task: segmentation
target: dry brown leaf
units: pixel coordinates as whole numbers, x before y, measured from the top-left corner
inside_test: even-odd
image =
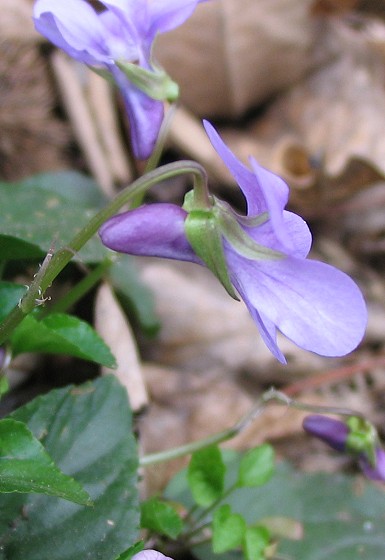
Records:
[[[35,31],[32,18],[32,5],[31,0],[1,0],[0,13],[0,36],[2,39],[22,41],[22,42],[32,40],[37,41],[41,40],[41,36]]]
[[[205,131],[201,122],[190,112],[183,107],[179,106],[177,107],[173,106],[169,111],[166,117],[170,116],[166,138],[168,144],[175,147],[181,152],[188,155],[189,158],[195,160],[205,167],[208,173],[213,177],[226,184],[234,184],[233,178],[213,147]]]
[[[152,341],[148,351],[149,359],[164,365],[190,371],[220,370],[224,375],[240,372],[248,372],[250,379],[272,383],[285,382],[290,374],[308,373],[331,366],[331,360],[303,351],[284,337],[279,336],[279,344],[288,361],[288,366],[282,366],[272,355],[263,342],[243,302],[237,302],[230,298],[222,287],[209,271],[200,267],[183,263],[164,262],[150,260],[140,263],[142,280],[154,293],[157,314],[161,322],[162,328],[156,340]]]
[[[71,59],[62,51],[56,50],[51,57],[52,69],[59,87],[65,110],[68,116],[77,139],[93,175],[107,196],[114,196],[114,179],[109,163],[99,136],[96,123],[93,117],[92,110],[83,87],[83,83],[90,72],[86,67]]]
[[[103,366],[102,371],[103,374],[114,374],[127,390],[129,397],[131,406],[134,411],[140,410],[148,401],[146,388],[142,376],[141,366],[135,341],[132,332],[125,316],[112,291],[111,287],[107,284],[102,284],[98,290],[95,302],[95,327],[97,331],[110,348],[117,361],[117,368],[112,370]]]
[[[30,42],[19,42],[8,40],[0,40],[0,177],[9,180],[16,180],[25,176],[47,170],[52,170],[65,167],[67,162],[65,151],[69,138],[67,126],[52,113],[55,105],[55,97],[47,66],[36,45]]]
[[[312,0],[224,0],[202,3],[187,22],[177,29],[158,38],[156,46],[156,56],[181,87],[181,101],[195,113],[208,116],[236,116],[268,99],[272,95],[296,82],[323,57],[315,48],[320,31],[319,24],[311,15]]]
[[[330,176],[340,176],[345,170],[352,159],[360,159],[372,166],[381,174],[385,176],[385,90],[384,86],[385,70],[385,57],[380,50],[385,44],[385,24],[366,20],[358,17],[351,21],[336,21],[333,27],[333,36],[338,52],[337,58],[331,63],[325,66],[295,88],[286,96],[281,99],[265,118],[274,122],[277,129],[281,126],[281,134],[290,130],[300,138],[319,165],[323,166],[324,173]],[[258,135],[261,125],[257,122],[254,131]]]
[[[342,13],[356,8],[359,0],[314,0],[312,8],[312,12],[317,15],[333,15]]]
[[[281,97],[245,131],[227,128],[219,130],[222,136],[237,156],[247,165],[249,155],[253,155],[260,163],[283,177],[291,187],[290,204],[306,218],[326,218],[336,209],[341,214],[339,207],[354,195],[381,179],[385,176],[385,52],[385,24],[380,21],[356,16],[349,20],[338,20],[331,24],[327,38],[337,45],[338,56],[332,62],[325,65]],[[384,246],[381,239],[373,244],[373,252],[383,251]],[[338,229],[344,224],[340,221]]]
[[[243,386],[239,379],[232,378],[219,370],[209,370],[197,373],[181,371],[147,363],[142,366],[151,397],[150,407],[139,420],[139,429],[142,452],[146,454],[162,451],[210,436],[234,425],[254,407],[262,390],[256,381],[251,388]],[[302,419],[309,413],[274,404],[270,404],[249,426],[236,437],[223,445],[240,450],[247,449],[266,441],[284,443],[303,434]],[[318,406],[342,406],[357,410],[373,418],[373,401],[369,386],[362,374],[354,376],[353,383],[339,383],[324,390],[312,391],[298,398],[301,402]],[[146,470],[147,492],[153,492],[163,488],[172,475],[184,465],[188,459],[184,458]],[[309,451],[312,440],[303,438],[301,447],[295,451],[297,460],[302,448]]]

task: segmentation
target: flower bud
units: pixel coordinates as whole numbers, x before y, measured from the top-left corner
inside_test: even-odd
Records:
[[[338,451],[346,451],[346,445],[349,434],[349,428],[344,422],[321,415],[310,415],[305,418],[303,422],[303,427],[306,432],[320,439],[329,445],[329,446]]]
[[[359,465],[365,476],[370,479],[380,481],[385,481],[385,451],[379,446],[377,432],[372,424],[362,417],[354,416],[349,417],[346,422],[319,415],[310,415],[305,418],[303,422],[303,427],[306,432],[322,440],[335,450],[349,453],[357,457]]]

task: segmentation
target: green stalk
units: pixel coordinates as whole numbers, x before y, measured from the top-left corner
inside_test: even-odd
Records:
[[[199,523],[203,520],[223,501],[233,492],[238,488],[238,482],[235,482],[220,496],[209,506],[203,509],[199,514],[192,522],[193,528],[183,533],[183,537],[186,541],[190,541],[206,527],[207,523],[199,525]]]
[[[201,192],[204,184],[207,192],[207,176],[203,167],[194,161],[180,161],[165,165],[152,171],[136,180],[122,191],[103,209],[94,216],[88,223],[72,240],[67,247],[62,248],[54,254],[48,253],[27,292],[19,303],[0,325],[0,345],[7,340],[16,326],[36,307],[42,304],[45,291],[78,251],[95,235],[104,222],[116,214],[124,206],[156,184],[172,177],[184,174],[192,174],[194,178],[194,188],[196,183]]]
[[[83,298],[100,280],[104,275],[108,269],[112,266],[113,262],[110,258],[106,258],[79,282],[66,294],[51,306],[47,311],[47,313],[62,313],[66,311]],[[47,315],[44,311],[41,315]]]
[[[257,417],[261,415],[268,404],[274,401],[277,404],[305,411],[339,415],[344,416],[352,416],[363,417],[361,413],[350,409],[335,407],[319,406],[298,402],[272,387],[262,395],[252,409],[233,426],[225,430],[206,438],[189,443],[185,445],[164,451],[146,455],[140,459],[140,466],[148,466],[153,464],[170,460],[193,453],[209,446],[222,443],[235,437],[247,428]]]

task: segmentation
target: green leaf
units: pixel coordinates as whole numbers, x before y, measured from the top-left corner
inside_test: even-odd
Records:
[[[25,286],[4,281],[0,281],[0,321],[3,321],[6,317],[18,303],[19,301],[26,292],[27,288]]]
[[[259,486],[264,484],[272,477],[274,470],[274,450],[269,444],[263,444],[245,453],[242,458],[239,469],[239,475],[238,482],[239,486]]]
[[[213,518],[212,529],[213,533],[212,538],[213,551],[217,554],[240,547],[244,539],[246,528],[246,524],[244,518],[240,515],[231,512],[230,506],[226,504],[221,506],[216,510]]]
[[[100,208],[99,200],[94,197],[82,195],[82,184],[79,179],[78,192],[78,199],[74,194],[74,187],[75,179],[71,178],[72,190],[68,188],[69,181],[67,176],[62,174],[50,174],[48,179],[43,176],[38,176],[27,181],[14,184],[8,183],[0,183],[0,204],[2,215],[0,226],[0,259],[38,258],[44,256],[53,244],[54,248],[67,245],[70,241]],[[96,236],[73,258],[88,262],[98,262],[106,257],[107,251]]]
[[[366,560],[377,560],[385,557],[385,493],[383,488],[366,480],[360,475],[356,477],[324,473],[306,474],[295,471],[286,464],[279,464],[272,478],[264,486],[239,488],[230,495],[227,500],[233,511],[240,513],[249,525],[263,522],[266,517],[284,516],[303,526],[302,537],[296,534],[296,540],[283,539],[278,542],[277,555],[293,559],[310,560],[346,560],[362,558]],[[188,509],[193,504],[187,488],[186,472],[178,474],[167,489],[166,496],[181,503]],[[238,477],[240,459],[231,454],[227,467],[227,476],[226,487],[234,483]],[[203,560],[217,560],[209,545],[201,545],[193,548],[194,555]],[[229,552],[223,556],[223,560],[240,560],[235,553]]]
[[[1,232],[2,229],[0,224],[0,260],[16,260],[28,258],[29,259],[41,258],[46,254],[38,245],[24,241],[23,239],[19,239],[10,235],[2,235]]]
[[[138,272],[135,265],[135,258],[128,255],[120,255],[119,259],[114,263],[109,270],[108,275],[113,286],[116,291],[120,301],[125,310],[129,313],[133,313],[140,326],[148,336],[152,336],[156,335],[160,328],[160,323],[155,311],[155,303],[153,293],[140,280]]]
[[[115,560],[130,560],[134,555],[143,550],[144,546],[144,545],[143,541],[140,541],[131,546],[119,555]]]
[[[88,495],[78,482],[61,472],[54,464],[42,445],[33,435],[24,423],[9,418],[0,420],[0,492],[35,492],[53,496],[57,496],[83,505],[91,503]]]
[[[205,507],[209,506],[223,494],[224,484],[225,467],[219,447],[215,446],[211,446],[193,453],[188,469],[188,482],[193,498],[198,505]]]
[[[48,172],[34,175],[18,182],[18,185],[27,188],[38,188],[53,194],[57,194],[69,201],[85,207],[91,207],[100,208],[105,205],[108,201],[98,185],[92,178],[85,175],[74,170],[62,170],[64,171]]]
[[[173,539],[177,538],[183,528],[183,523],[175,508],[170,504],[155,497],[146,501],[141,504],[141,527],[148,529],[158,534],[167,536]]]
[[[138,462],[136,445],[132,430],[131,415],[126,390],[110,375],[78,387],[69,387],[51,392],[33,401],[12,414],[13,419],[27,423],[29,428],[42,443],[59,468],[77,480],[88,491],[94,504],[91,508],[82,507],[61,499],[37,494],[3,494],[0,512],[0,560],[41,560],[45,559],[60,560],[112,560],[139,540],[139,511],[137,487],[137,472]]]
[[[269,544],[270,537],[269,532],[265,527],[248,527],[245,534],[245,539],[244,550],[245,556],[247,560],[266,560],[265,551]]]
[[[14,331],[11,337],[11,347],[14,355],[26,352],[37,352],[65,354],[91,361],[110,367],[116,367],[115,359],[109,348],[89,324],[73,316],[59,313],[55,313],[45,317],[41,320],[37,320],[33,315],[28,315]]]

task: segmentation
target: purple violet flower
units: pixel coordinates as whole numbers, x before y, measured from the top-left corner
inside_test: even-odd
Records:
[[[334,449],[341,452],[346,452],[356,456],[360,467],[366,477],[372,480],[381,481],[385,482],[385,451],[379,446],[377,433],[372,425],[364,419],[355,417],[350,417],[347,421],[347,423],[321,415],[308,415],[303,422],[303,428],[307,433],[320,439]]]
[[[143,76],[149,80],[166,77],[165,73],[154,65],[151,54],[153,43],[157,34],[169,31],[182,24],[193,12],[198,3],[206,0],[100,0],[107,10],[98,13],[86,0],[37,0],[34,7],[34,22],[37,30],[54,44],[65,51],[68,55],[96,69],[106,70],[110,73],[122,94],[130,121],[132,145],[135,156],[141,160],[151,156],[163,118],[164,112],[162,99],[168,96],[153,98],[151,94],[151,83],[147,92],[133,83],[121,67],[135,65],[138,72],[143,69]]]
[[[237,240],[233,243],[225,233],[222,237],[223,250],[231,283],[245,303],[266,344],[276,358],[283,363],[287,362],[277,344],[277,329],[299,346],[324,356],[342,356],[353,350],[362,339],[367,321],[367,310],[361,293],[356,285],[346,274],[327,264],[306,259],[311,246],[311,236],[308,226],[298,215],[284,210],[288,197],[289,189],[282,179],[259,165],[254,159],[250,158],[251,170],[238,161],[209,123],[205,122],[206,131],[214,147],[238,183],[246,199],[247,205],[247,216],[239,216],[232,211],[232,218],[236,219],[238,230],[247,242]],[[106,222],[99,231],[103,243],[115,251],[137,255],[162,257],[204,264],[194,251],[186,236],[185,230],[186,210],[172,204],[161,203],[148,205],[117,215]],[[256,247],[263,246],[282,258],[250,255],[249,248],[254,243]],[[219,210],[226,208],[224,203],[217,201]]]

